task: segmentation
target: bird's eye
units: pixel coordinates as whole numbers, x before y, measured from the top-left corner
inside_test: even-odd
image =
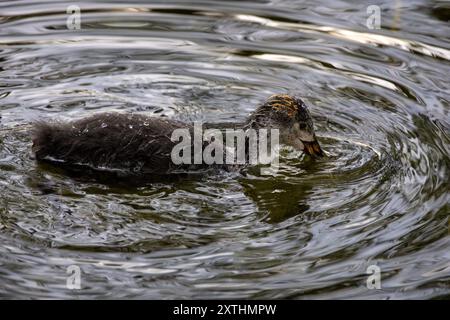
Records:
[[[302,129],[306,129],[307,127],[306,123],[302,122],[299,123],[299,128]]]

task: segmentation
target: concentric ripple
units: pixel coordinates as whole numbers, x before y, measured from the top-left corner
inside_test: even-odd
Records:
[[[202,0],[189,3],[180,1],[117,3],[81,3],[81,30],[69,30],[66,25],[68,2],[7,1],[0,3],[0,258],[0,297],[61,298],[340,298],[449,298],[450,292],[449,217],[450,131],[450,52],[448,8],[444,2],[417,1],[408,6],[401,1],[382,3],[382,30],[370,30],[365,27],[367,4],[350,2],[273,0],[248,2]],[[300,95],[309,105],[326,159],[312,160],[287,147],[283,152],[279,171],[274,176],[260,176],[256,167],[237,174],[222,173],[142,185],[101,182],[68,175],[58,169],[36,164],[31,155],[30,122],[39,119],[73,119],[101,111],[121,110],[190,121],[241,122],[256,105],[275,92]],[[67,268],[75,264],[82,269],[82,290],[66,289]],[[379,265],[382,275],[382,290],[369,290],[366,285],[367,267]]]

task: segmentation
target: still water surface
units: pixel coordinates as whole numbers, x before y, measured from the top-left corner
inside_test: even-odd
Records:
[[[300,1],[288,0],[236,1],[135,1],[124,4],[116,1],[78,2],[81,10],[81,30],[68,30],[66,8],[74,2],[42,1],[1,1],[0,11],[0,298],[304,298],[430,299],[450,297],[449,181],[450,177],[450,6],[445,1]],[[136,186],[103,183],[69,177],[54,168],[38,166],[32,158],[28,124],[37,119],[75,119],[100,111],[138,112],[188,121],[241,122],[254,107],[275,92],[301,95],[310,107],[322,147],[331,155],[315,162],[289,149],[283,155],[279,172],[274,176],[262,176],[250,170],[247,175],[223,173]],[[367,29],[367,5],[381,5],[381,30]],[[71,264],[81,267],[81,290],[66,289],[67,269]],[[380,291],[366,288],[368,266],[379,265],[382,278]]]

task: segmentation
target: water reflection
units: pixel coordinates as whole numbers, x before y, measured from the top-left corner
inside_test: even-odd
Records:
[[[450,174],[449,65],[447,6],[441,1],[417,1],[411,5],[382,1],[382,29],[369,31],[365,26],[367,3],[320,1],[300,3],[288,0],[242,2],[201,0],[191,3],[172,1],[146,3],[89,2],[81,4],[81,30],[67,30],[66,23],[68,2],[42,3],[23,1],[1,2],[0,33],[0,269],[2,276],[0,297],[63,298],[350,298],[444,298],[449,296],[449,178]],[[29,123],[37,119],[74,119],[99,111],[139,112],[186,121],[221,122],[229,124],[240,122],[264,99],[277,92],[301,95],[310,107],[321,143],[329,156],[316,162],[286,149],[276,176],[260,176],[257,168],[250,168],[241,174],[220,173],[175,179],[129,183],[114,176],[86,176],[85,169],[69,173],[59,168],[36,165],[30,153]],[[67,266],[75,264],[83,269],[82,290],[76,294],[65,287]],[[365,284],[367,267],[374,263],[382,269],[382,290],[368,290]]]

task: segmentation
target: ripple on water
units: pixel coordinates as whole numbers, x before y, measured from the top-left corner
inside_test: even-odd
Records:
[[[384,27],[380,30],[365,29],[365,5],[323,1],[299,5],[294,1],[284,0],[266,3],[154,3],[150,4],[82,3],[82,30],[66,30],[66,2],[40,6],[29,1],[3,2],[0,35],[0,231],[1,297],[66,298],[127,298],[436,298],[450,295],[448,236],[450,151],[448,81],[450,54],[446,40],[445,8],[436,3],[432,10],[393,8],[391,2],[383,3]],[[229,122],[240,121],[269,95],[281,92],[301,95],[310,106],[320,142],[328,157],[315,161],[287,148],[283,152],[280,169],[274,176],[260,176],[258,168],[248,168],[244,174],[219,173],[177,181],[165,181],[132,186],[117,182],[105,183],[65,175],[61,170],[36,164],[32,158],[28,123],[37,119],[73,119],[99,111],[142,112],[175,119]],[[83,268],[82,291],[76,292],[65,289],[67,267],[74,264]],[[382,290],[366,290],[366,267],[375,264],[382,268]],[[412,26],[421,23],[420,31]]]

